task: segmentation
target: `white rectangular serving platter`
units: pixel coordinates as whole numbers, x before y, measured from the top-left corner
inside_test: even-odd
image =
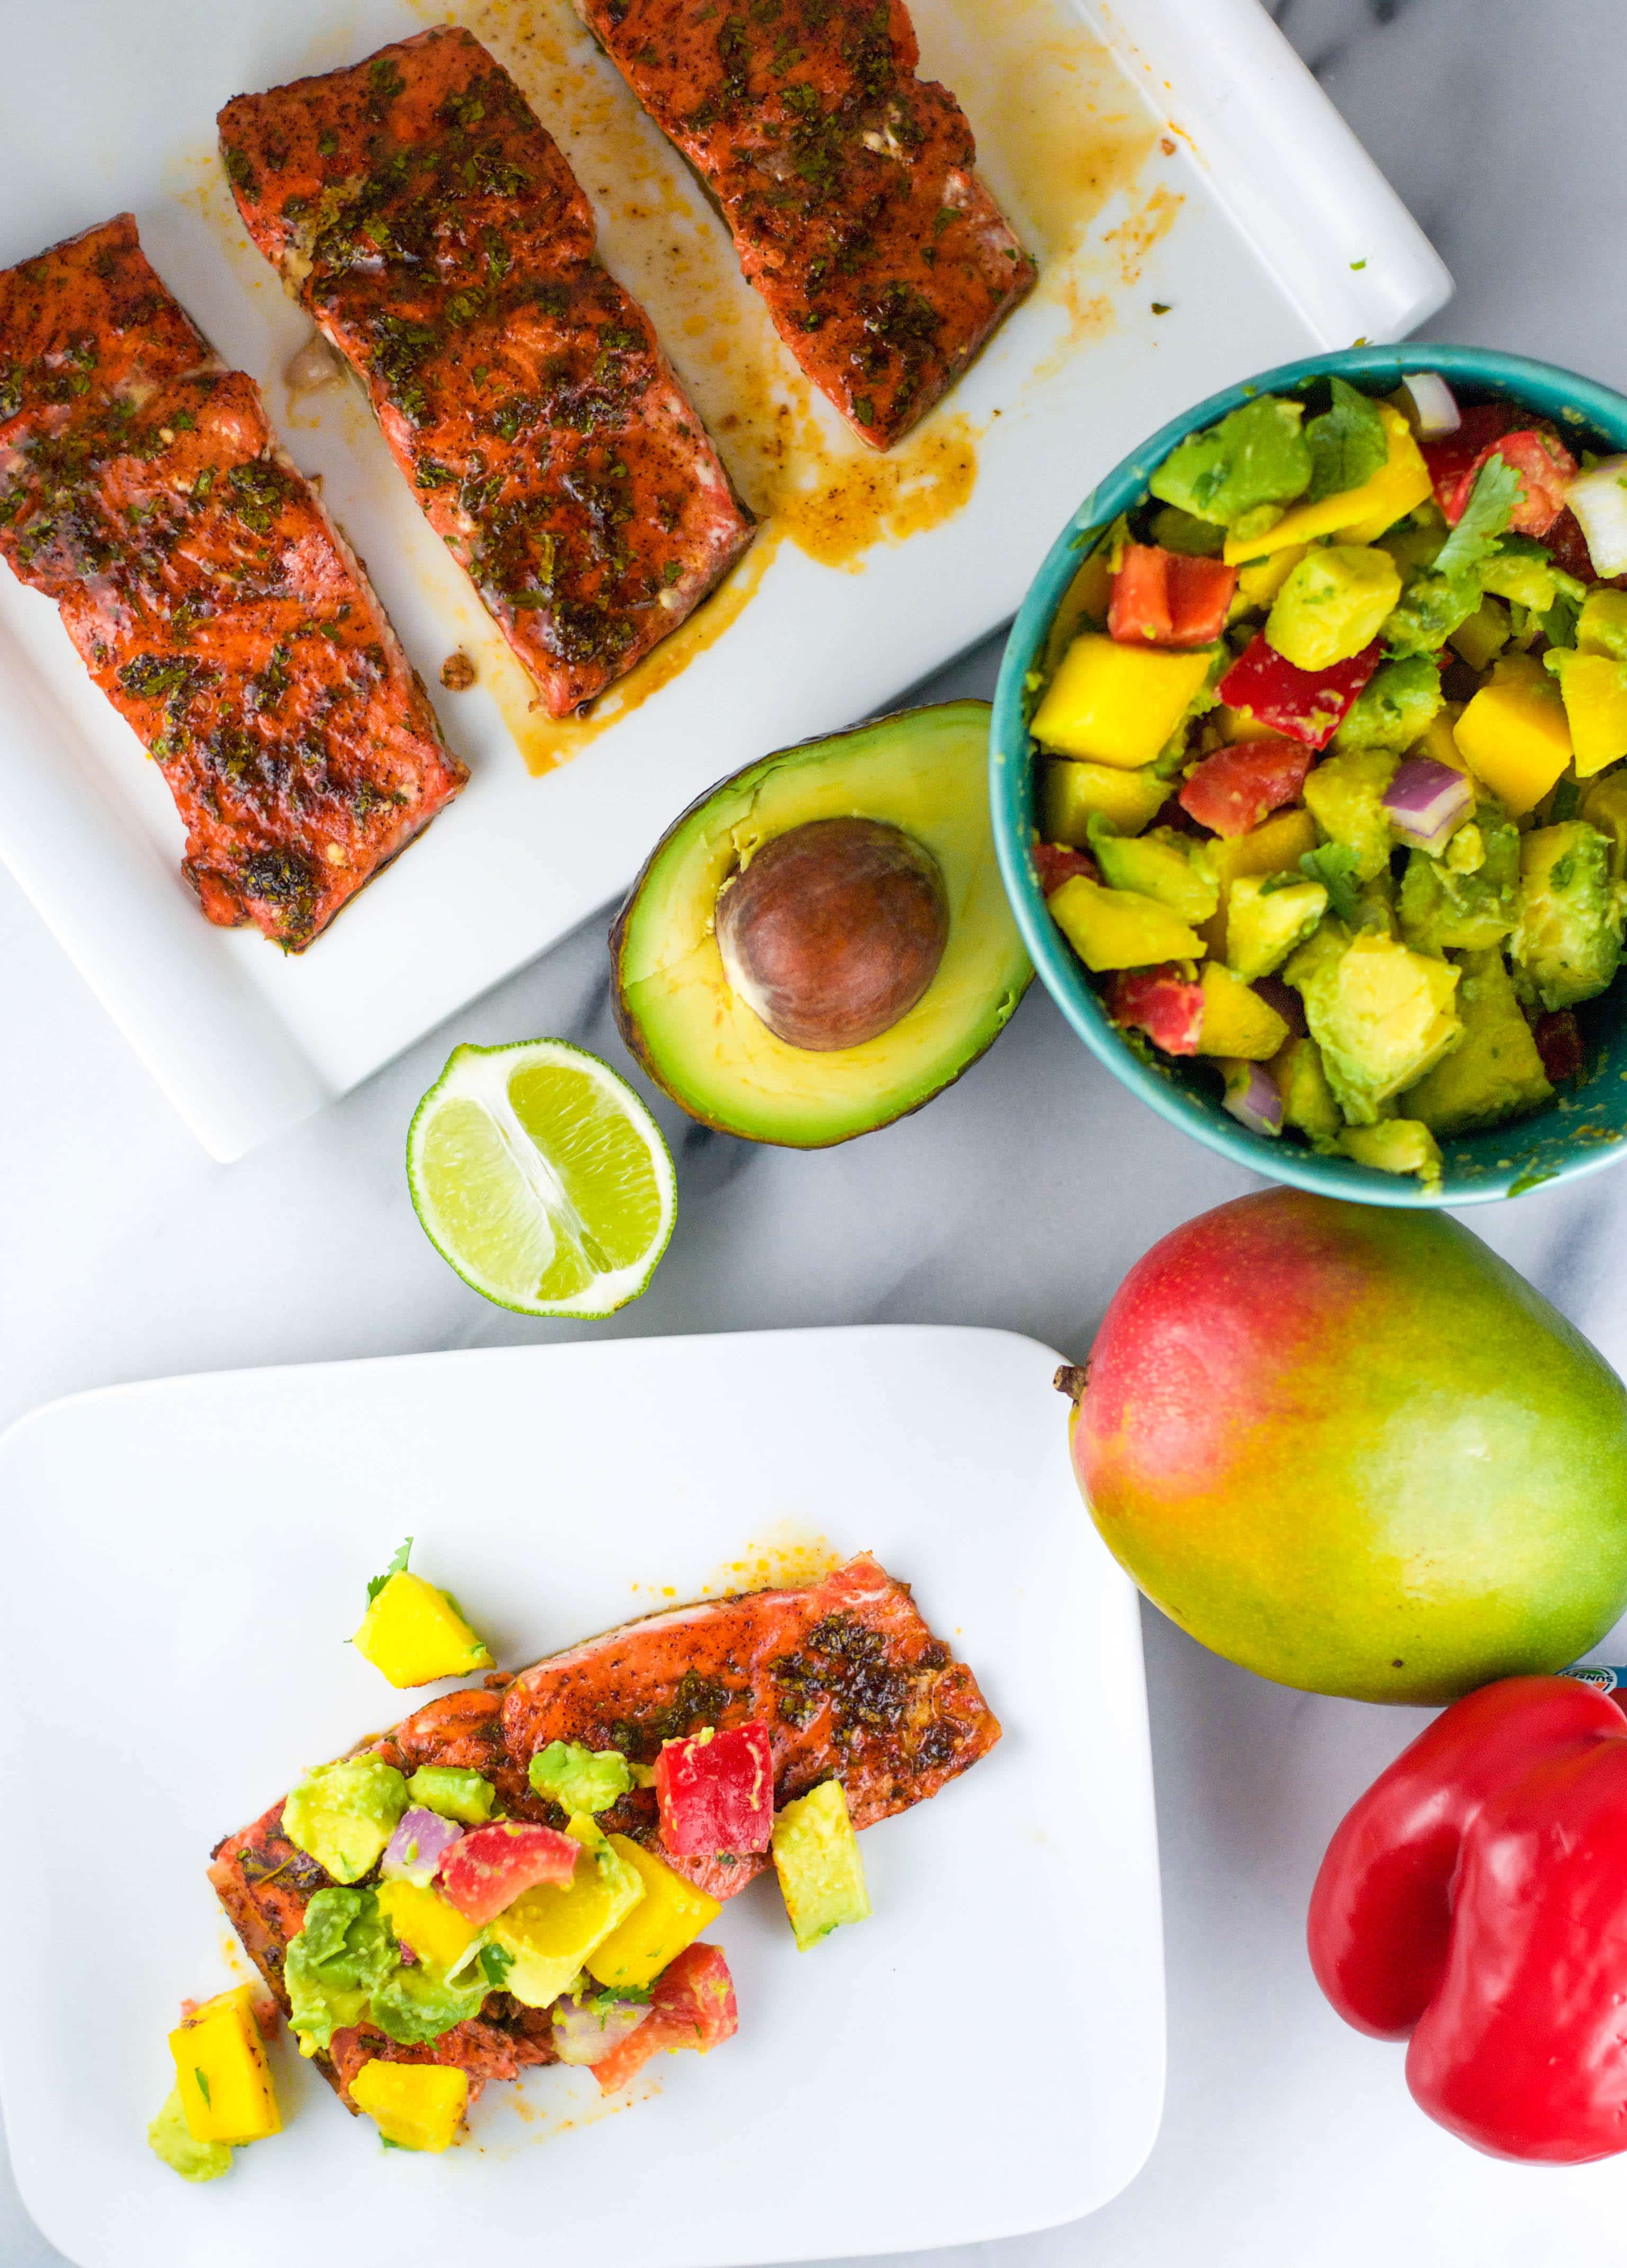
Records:
[[[561,936],[627,884],[663,828],[701,791],[748,759],[868,713],[1008,619],[1068,510],[1107,468],[1166,418],[1223,383],[1302,352],[1403,334],[1445,299],[1450,279],[1412,222],[1255,0],[917,0],[924,70],[953,86],[977,131],[982,170],[1043,258],[1041,286],[930,423],[925,438],[974,432],[978,475],[968,502],[939,526],[833,566],[782,542],[744,609],[681,674],[558,769],[534,777],[490,694],[442,695],[439,664],[460,644],[482,658],[482,686],[494,681],[497,640],[348,388],[291,399],[281,374],[309,329],[233,223],[213,152],[213,115],[231,95],[350,61],[431,20],[430,0],[281,0],[272,8],[194,0],[38,0],[11,12],[0,97],[0,265],[129,207],[158,269],[225,354],[262,382],[273,420],[356,541],[473,777],[462,799],[300,959],[204,923],[177,870],[182,834],[160,777],[80,670],[50,605],[0,571],[0,854],[203,1144],[223,1160],[322,1106]],[[559,0],[455,0],[452,13],[493,40],[573,160],[599,215],[606,258],[633,286],[659,272],[666,342],[730,452],[731,341],[717,329],[719,307],[755,355],[781,355],[697,188]],[[1071,247],[1048,247],[1048,202],[1105,151],[1099,210]],[[802,403],[827,454],[845,464],[865,455],[821,401]],[[1115,183],[1111,157],[1139,136],[1145,162]],[[718,276],[688,303],[681,273],[711,265]],[[632,148],[641,187],[607,178]],[[661,269],[669,230],[683,257]]]
[[[1049,1350],[1006,1333],[909,1326],[460,1352],[175,1380],[90,1394],[46,1408],[0,1440],[6,1582],[0,1603],[0,1806],[22,1856],[0,1872],[0,2091],[19,2190],[44,2234],[81,2268],[275,2268],[316,2257],[357,2268],[480,2256],[621,2268],[714,2268],[991,2240],[1087,2214],[1134,2177],[1160,2124],[1165,2046],[1159,1875],[1137,1599],[1086,1517],[1072,1480]],[[427,1697],[396,1695],[343,1640],[358,1621],[366,1583],[405,1534],[510,1668],[674,1599],[779,1580],[786,1550],[823,1537],[841,1556],[872,1549],[975,1673],[1005,1730],[993,1751],[933,1800],[864,1835],[873,1918],[799,1955],[769,1877],[727,1904],[715,1926],[738,1984],[740,2034],[710,2056],[662,2058],[654,2091],[607,2115],[589,2074],[554,2069],[486,2092],[462,2146],[438,2160],[386,2152],[283,2039],[274,2055],[287,2124],[207,2187],[188,2188],[147,2152],[144,2131],[173,2079],[165,2042],[180,2000],[232,1981],[204,1863],[214,1842],[261,1812],[300,1772]]]

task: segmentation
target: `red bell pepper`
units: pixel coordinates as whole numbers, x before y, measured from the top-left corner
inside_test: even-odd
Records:
[[[482,1927],[527,1889],[543,1882],[563,1886],[571,1881],[581,1846],[571,1837],[546,1826],[507,1822],[483,1826],[465,1834],[447,1851],[441,1862],[438,1884],[442,1893],[466,1919]]]
[[[1585,1049],[1574,1012],[1566,1009],[1544,1014],[1536,1020],[1532,1035],[1548,1079],[1556,1085],[1581,1072],[1585,1063]]]
[[[1174,553],[1160,547],[1129,544],[1112,584],[1108,620],[1109,635],[1117,642],[1192,649],[1213,644],[1221,635],[1238,581],[1238,569],[1218,559]]]
[[[737,2007],[731,1974],[722,1948],[711,1944],[695,1943],[678,1955],[653,1985],[648,2016],[603,2059],[591,2067],[606,2095],[624,2087],[655,2053],[692,2048],[703,2054],[734,2034],[738,2027]]]
[[[1483,403],[1465,408],[1459,431],[1439,440],[1421,444],[1421,451],[1432,480],[1437,502],[1453,524],[1461,517],[1472,490],[1474,475],[1491,445],[1521,424],[1520,413],[1505,403]]]
[[[1228,744],[1198,763],[1180,787],[1177,799],[1185,813],[1218,836],[1234,838],[1249,832],[1273,812],[1299,797],[1313,762],[1314,751],[1300,741],[1282,737]]]
[[[1048,898],[1067,880],[1080,875],[1093,880],[1100,880],[1100,871],[1093,860],[1086,854],[1064,845],[1041,843],[1035,845],[1034,855],[1035,872],[1042,895]]]
[[[675,1856],[690,1857],[767,1850],[773,1828],[774,1771],[769,1728],[762,1720],[719,1731],[706,1728],[692,1737],[665,1742],[653,1767],[662,1843]]]
[[[1185,977],[1178,963],[1170,963],[1115,973],[1106,983],[1105,997],[1109,1017],[1117,1027],[1143,1030],[1165,1053],[1184,1057],[1196,1054],[1205,1002],[1200,984]]]
[[[1578,579],[1589,584],[1599,580],[1584,532],[1573,512],[1567,508],[1561,512],[1544,538],[1554,564]]]
[[[1259,723],[1314,750],[1323,749],[1381,660],[1381,649],[1376,640],[1357,655],[1315,674],[1299,669],[1276,651],[1261,632],[1218,682],[1218,698],[1228,707],[1247,711]]]
[[[1484,1687],[1447,1709],[1356,1803],[1334,1836],[1314,1888],[1307,1926],[1311,1962],[1322,1991],[1346,2021],[1378,2038],[1410,2038],[1406,2079],[1419,2106],[1447,2129],[1493,2156],[1573,2163],[1627,2151],[1627,1719],[1606,1694],[1575,1679],[1524,1675]]]

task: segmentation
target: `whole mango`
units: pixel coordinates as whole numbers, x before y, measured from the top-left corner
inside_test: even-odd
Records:
[[[1485,1244],[1443,1213],[1352,1205],[1280,1187],[1223,1205],[1166,1236],[1127,1276],[1107,1312],[1086,1370],[1058,1374],[1076,1403],[1071,1432],[1077,1477],[1102,1538],[1144,1592],[1191,1636],[1224,1656],[1286,1686],[1372,1701],[1439,1705],[1496,1677],[1558,1669],[1596,1643],[1627,1607],[1627,1389],[1594,1348]]]

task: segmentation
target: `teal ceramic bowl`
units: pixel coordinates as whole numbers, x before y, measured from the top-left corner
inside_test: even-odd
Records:
[[[1148,478],[1183,437],[1214,422],[1257,392],[1302,393],[1331,375],[1388,393],[1412,371],[1439,371],[1464,402],[1507,399],[1549,417],[1579,446],[1606,453],[1627,451],[1627,397],[1560,368],[1485,349],[1422,342],[1400,347],[1358,348],[1286,364],[1213,396],[1153,435],[1087,496],[1050,551],[1018,615],[998,680],[991,728],[990,787],[994,832],[1005,887],[1039,975],[1075,1033],[1115,1076],[1167,1119],[1240,1165],[1272,1179],[1346,1199],[1398,1206],[1461,1205],[1488,1202],[1595,1170],[1616,1159],[1627,1131],[1627,968],[1609,993],[1577,1012],[1587,1049],[1587,1069],[1541,1113],[1504,1127],[1443,1141],[1444,1180],[1438,1190],[1349,1161],[1319,1156],[1287,1135],[1275,1140],[1251,1133],[1223,1110],[1215,1073],[1180,1059],[1145,1060],[1110,1023],[1090,977],[1049,915],[1034,871],[1036,758],[1027,724],[1037,697],[1033,686],[1053,622],[1082,563],[1118,516],[1145,502]]]

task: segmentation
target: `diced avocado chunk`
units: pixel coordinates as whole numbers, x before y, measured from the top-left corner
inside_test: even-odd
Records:
[[[163,2106],[146,2131],[149,2146],[157,2156],[184,2180],[194,2183],[211,2181],[231,2169],[232,2147],[224,2143],[195,2140],[187,2126],[179,2086],[172,2089]]]
[[[1520,865],[1520,835],[1513,824],[1498,814],[1496,805],[1485,802],[1476,821],[1460,828],[1441,858],[1415,849],[1410,852],[1401,885],[1399,913],[1402,937],[1411,947],[1437,954],[1449,949],[1478,950],[1499,944],[1511,932],[1516,915]]]
[[[1250,984],[1277,968],[1315,927],[1329,906],[1328,892],[1321,883],[1291,875],[1240,878],[1233,884],[1228,901],[1226,965],[1245,983]]]
[[[1353,935],[1329,919],[1291,957],[1284,975],[1300,991],[1311,1035],[1320,1047],[1329,1081],[1347,1119],[1355,1125],[1373,1125],[1388,1099],[1420,1079],[1457,1041],[1462,1028],[1453,1005],[1460,973],[1454,966],[1413,952],[1395,939],[1367,929]]]
[[[1485,591],[1538,615],[1546,614],[1562,595],[1579,606],[1586,597],[1586,586],[1555,564],[1545,548],[1524,537],[1506,537],[1478,571]]]
[[[1311,453],[1301,430],[1304,407],[1266,394],[1241,406],[1211,427],[1185,438],[1152,476],[1148,484],[1152,496],[1200,519],[1228,526],[1265,508],[1284,506],[1308,489],[1312,473]]]
[[[1387,870],[1393,840],[1389,820],[1381,800],[1398,767],[1398,755],[1383,747],[1362,747],[1334,753],[1314,768],[1306,782],[1303,798],[1321,829],[1332,841],[1352,850],[1358,858],[1353,879],[1368,882]]]
[[[1152,517],[1150,533],[1153,543],[1166,549],[1187,556],[1218,556],[1224,543],[1224,528],[1217,524],[1199,518],[1173,504],[1165,506]]]
[[[1401,573],[1387,553],[1367,545],[1337,544],[1313,548],[1291,572],[1273,604],[1263,630],[1269,644],[1296,667],[1312,673],[1323,671],[1365,651],[1402,595]]]
[[[540,1797],[557,1803],[568,1812],[592,1815],[606,1810],[632,1788],[633,1780],[626,1757],[615,1749],[594,1751],[578,1744],[555,1741],[532,1756],[527,1768],[530,1788]]]
[[[1577,645],[1581,649],[1603,653],[1621,660],[1627,660],[1627,592],[1601,586],[1589,593],[1582,604],[1577,627]]]
[[[1603,993],[1615,977],[1621,958],[1624,893],[1610,879],[1609,847],[1603,836],[1586,821],[1573,821],[1534,830],[1521,839],[1518,913],[1510,947],[1525,993],[1552,1012]]]
[[[1440,672],[1432,659],[1424,654],[1383,663],[1362,690],[1335,733],[1335,751],[1372,747],[1401,755],[1425,735],[1442,707]]]
[[[1579,816],[1605,836],[1609,849],[1609,867],[1612,880],[1620,883],[1627,874],[1627,768],[1592,783],[1583,799]]]
[[[1573,749],[1573,767],[1578,780],[1588,780],[1627,755],[1627,663],[1596,651],[1556,648],[1544,656],[1544,665],[1559,681]]]
[[[1431,1130],[1417,1120],[1395,1118],[1374,1125],[1346,1128],[1338,1138],[1338,1147],[1357,1163],[1396,1174],[1415,1174],[1425,1187],[1439,1188],[1442,1178],[1442,1161],[1439,1147]]]
[[[1169,908],[1183,920],[1195,925],[1209,919],[1217,910],[1219,895],[1218,879],[1205,847],[1199,840],[1162,827],[1138,836],[1121,836],[1099,820],[1089,828],[1090,848],[1108,884],[1115,888],[1139,892]]]
[[[1473,670],[1483,671],[1507,645],[1513,630],[1508,608],[1495,598],[1483,597],[1476,611],[1465,618],[1449,635],[1449,642],[1456,654]]]
[[[355,1882],[377,1863],[409,1802],[407,1783],[401,1772],[370,1754],[313,1769],[285,1799],[281,1830],[292,1844],[323,1867],[336,1883]]]
[[[491,1782],[473,1769],[428,1765],[419,1767],[407,1782],[410,1801],[467,1826],[481,1825],[492,1819],[497,1791]]]
[[[1463,955],[1456,1005],[1464,1027],[1461,1042],[1402,1096],[1408,1114],[1439,1135],[1452,1135],[1513,1118],[1550,1100],[1553,1092],[1499,949],[1493,947]]]
[[[305,2055],[328,2051],[334,2030],[357,2024],[370,1995],[399,1965],[399,1952],[393,1934],[372,1889],[335,1888],[316,1891],[306,1909],[305,1926],[288,1944],[283,1975],[291,2006],[291,2022]]]
[[[1267,1066],[1282,1095],[1285,1123],[1303,1132],[1314,1148],[1324,1149],[1334,1144],[1344,1123],[1329,1082],[1318,1046],[1309,1036],[1292,1036]]]
[[[776,1816],[772,1832],[772,1855],[799,1950],[810,1949],[839,1926],[864,1920],[871,1916],[862,1860],[841,1782],[832,1779],[821,1783],[806,1795],[785,1805]]]

